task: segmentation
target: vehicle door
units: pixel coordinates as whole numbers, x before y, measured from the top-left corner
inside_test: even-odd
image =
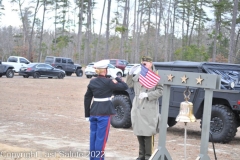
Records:
[[[47,70],[45,66],[45,64],[39,64],[35,67],[35,71],[39,73],[41,77],[42,76],[45,76],[47,74]]]
[[[115,68],[117,68],[111,64],[108,64],[107,72],[107,76],[112,76],[108,73],[115,73],[117,76],[117,72]]]
[[[70,72],[75,72],[75,67],[74,63],[71,59],[67,59],[67,70]]]
[[[64,71],[68,71],[67,66],[67,59],[66,58],[62,58],[62,68]]]
[[[46,69],[46,76],[57,76],[58,74],[57,70],[55,68],[48,64],[45,64],[44,66]]]

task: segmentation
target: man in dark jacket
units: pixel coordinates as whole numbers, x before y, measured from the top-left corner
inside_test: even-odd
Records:
[[[106,78],[108,63],[109,65],[109,60],[103,60],[94,64],[98,77],[91,80],[87,88],[87,92],[85,94],[84,103],[86,120],[90,120],[90,160],[104,160],[104,151],[108,136],[110,126],[110,122],[111,116],[115,114],[115,110],[111,101],[111,97],[114,90],[126,90],[128,87],[126,83],[122,81],[119,77],[110,73],[112,78],[115,79]],[[93,98],[93,103],[91,103]]]

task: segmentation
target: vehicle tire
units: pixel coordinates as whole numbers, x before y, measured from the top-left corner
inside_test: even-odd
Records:
[[[83,75],[83,71],[81,69],[77,69],[76,71],[76,75],[79,77],[82,77]]]
[[[131,121],[131,104],[129,98],[129,97],[122,95],[116,95],[112,100],[112,102],[116,111],[116,113],[115,115],[111,117],[111,125],[115,128],[130,128],[132,126]]]
[[[14,71],[12,69],[8,69],[6,73],[6,77],[9,78],[13,78],[14,76]]]
[[[48,79],[52,79],[54,77],[48,77]]]
[[[210,127],[210,131],[212,134],[212,139],[210,134],[209,136],[209,140],[211,143],[211,141],[219,143],[227,143],[231,141],[235,136],[237,131],[237,124],[236,120],[235,115],[231,110],[230,108],[224,105],[213,105],[212,108]],[[200,127],[202,128],[202,124],[203,118],[200,123]]]
[[[93,77],[89,75],[85,76],[88,78],[92,78]]]
[[[35,78],[35,79],[40,77],[40,74],[38,72],[34,72],[33,74],[33,78]]]
[[[67,77],[68,76],[71,76],[73,74],[70,72],[66,72]]]
[[[170,117],[168,117],[168,118],[168,122],[167,122],[170,128],[171,127],[173,126],[177,123],[176,118]]]
[[[59,73],[57,77],[59,79],[63,79],[64,76],[63,73]]]
[[[23,78],[28,78],[30,76],[26,75],[23,75]]]
[[[117,75],[117,77],[121,78],[122,77],[122,73],[118,72]]]
[[[3,75],[0,75],[0,79],[2,76]]]

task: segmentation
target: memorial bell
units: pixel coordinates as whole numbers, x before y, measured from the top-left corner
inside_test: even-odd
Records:
[[[187,87],[187,90],[184,91],[184,97],[185,101],[183,102],[181,102],[180,106],[180,110],[178,116],[176,117],[176,121],[179,122],[196,122],[196,119],[193,113],[193,104],[187,100],[191,99],[190,98],[190,92]],[[188,96],[185,95],[186,91],[188,91]]]

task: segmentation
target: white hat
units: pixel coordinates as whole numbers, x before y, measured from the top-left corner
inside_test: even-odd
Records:
[[[102,60],[100,61],[99,61],[94,64],[94,68],[107,68],[109,63],[111,62],[108,60]]]

